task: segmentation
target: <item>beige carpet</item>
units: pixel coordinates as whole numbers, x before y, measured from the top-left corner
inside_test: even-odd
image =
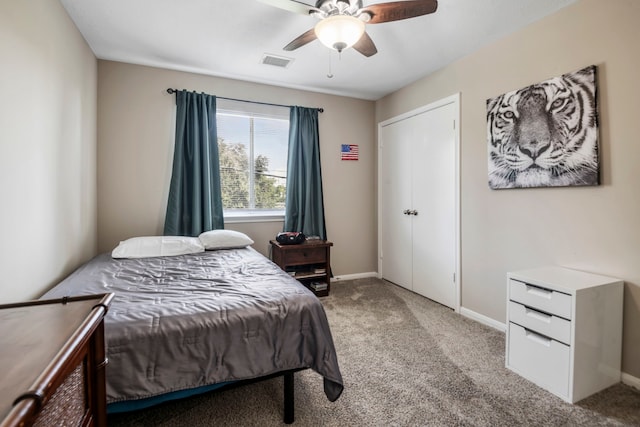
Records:
[[[310,370],[296,374],[296,426],[553,426],[640,425],[640,392],[621,383],[572,406],[504,368],[504,334],[461,316],[427,299],[377,279],[363,279],[335,283],[329,297],[322,298],[331,326],[345,383],[344,393],[336,403],[328,402],[323,393],[321,377]],[[282,426],[282,379],[275,379],[227,391],[203,395],[132,413],[109,416],[109,426]]]

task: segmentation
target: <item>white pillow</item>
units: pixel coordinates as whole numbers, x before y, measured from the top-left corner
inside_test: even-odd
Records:
[[[201,233],[199,237],[206,250],[227,249],[242,248],[254,244],[253,240],[243,233],[231,230],[226,230],[221,229],[217,230],[213,230]]]
[[[142,258],[147,257],[170,256],[204,252],[204,247],[199,238],[195,237],[173,236],[149,236],[145,237],[136,237],[121,241],[117,247],[112,252],[112,258]]]

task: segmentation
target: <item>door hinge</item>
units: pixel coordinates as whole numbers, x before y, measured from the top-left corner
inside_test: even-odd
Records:
[[[453,281],[455,284],[456,280],[456,274],[454,271],[453,276]]]
[[[453,120],[453,128],[455,131],[456,127],[456,122],[457,121]]]

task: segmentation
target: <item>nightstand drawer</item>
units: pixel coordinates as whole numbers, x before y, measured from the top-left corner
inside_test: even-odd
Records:
[[[562,317],[566,319],[571,319],[572,303],[572,297],[566,294],[540,287],[531,285],[511,279],[509,282],[509,298],[526,306],[548,313]]]
[[[570,351],[570,347],[564,344],[526,329],[513,323],[509,323],[509,327],[508,367],[529,380],[559,396],[567,396],[569,391]]]
[[[560,317],[541,312],[510,300],[509,305],[509,320],[521,326],[569,345],[571,342],[571,322]]]
[[[327,256],[327,250],[323,247],[318,248],[302,248],[299,250],[293,251],[289,251],[286,255],[286,263],[290,265],[301,264],[322,263],[326,262]]]

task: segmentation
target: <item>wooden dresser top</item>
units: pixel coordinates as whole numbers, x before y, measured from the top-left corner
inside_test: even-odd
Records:
[[[11,411],[15,399],[20,396],[46,386],[38,383],[46,379],[43,373],[56,369],[55,363],[60,361],[64,348],[76,337],[82,338],[82,328],[92,327],[86,323],[94,308],[99,305],[107,306],[112,295],[95,295],[91,296],[66,299],[64,303],[62,299],[33,301],[27,303],[0,305],[0,421]]]

